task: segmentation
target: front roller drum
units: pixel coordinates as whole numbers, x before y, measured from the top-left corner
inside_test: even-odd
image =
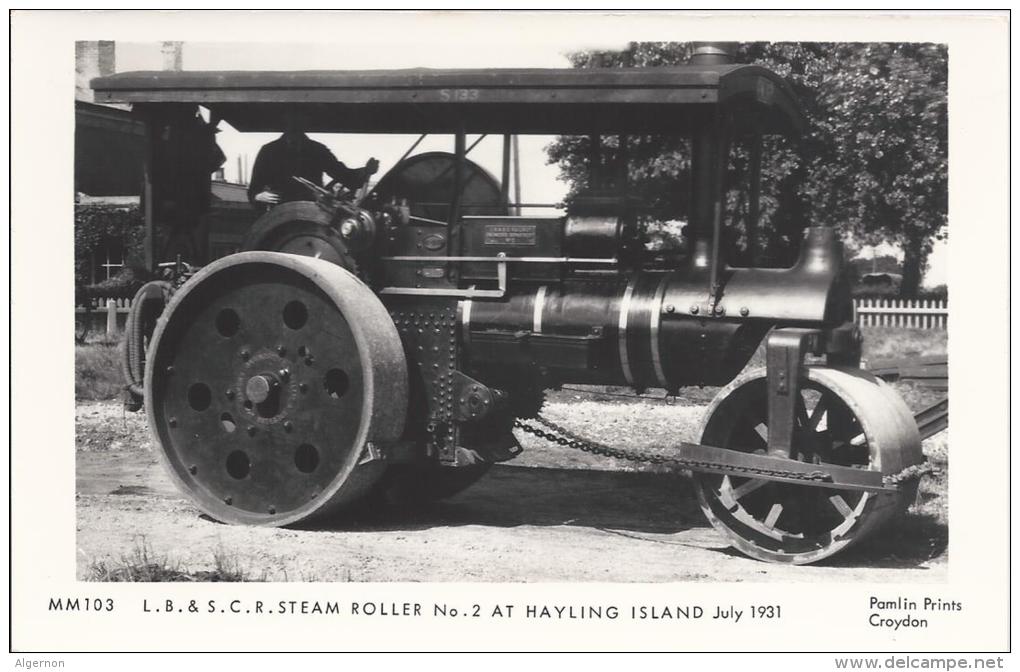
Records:
[[[737,549],[754,558],[777,563],[806,564],[820,561],[861,541],[893,517],[905,511],[916,497],[917,480],[902,483],[898,491],[866,492],[697,472],[693,479],[700,506],[711,524],[725,535]],[[884,382],[861,370],[806,366],[796,410],[792,456],[802,461],[874,469],[888,476],[923,461],[920,437],[912,414],[894,390]],[[735,382],[719,393],[706,414],[701,436],[701,444],[764,454],[768,440],[768,386],[764,369]]]
[[[345,269],[323,260],[273,252],[244,252],[218,260],[194,276],[171,300],[153,336],[145,382],[148,421],[161,456],[174,481],[208,515],[222,522],[274,526],[293,524],[330,513],[366,494],[382,472],[381,463],[365,460],[368,443],[396,441],[402,433],[407,412],[407,375],[404,351],[389,314],[369,288]]]

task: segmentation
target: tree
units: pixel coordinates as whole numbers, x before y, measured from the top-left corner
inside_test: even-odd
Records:
[[[809,223],[836,225],[857,244],[898,243],[904,251],[903,294],[916,294],[934,239],[944,235],[947,212],[947,50],[943,45],[870,43],[746,43],[738,49],[737,62],[764,64],[786,78],[801,102],[808,121],[807,133],[797,142],[767,137],[763,159],[760,228],[764,233],[766,250],[779,259]],[[628,141],[628,179],[631,188],[660,219],[686,218],[687,205],[678,184],[690,169],[690,154],[684,138],[630,137]],[[690,53],[690,43],[632,43],[620,52],[580,52],[569,57],[575,67],[661,66],[685,63]],[[588,139],[562,136],[548,147],[549,163],[558,163],[574,194],[583,189]],[[738,144],[731,155],[730,185],[738,184],[746,170],[747,152]],[[727,206],[739,237],[742,202],[736,190],[731,191]]]
[[[84,287],[90,284],[90,276],[91,254],[105,244],[123,245],[125,266],[137,265],[139,260],[143,257],[144,230],[142,213],[137,205],[123,206],[113,206],[105,204],[76,204],[75,211],[74,240],[75,244],[75,285]]]

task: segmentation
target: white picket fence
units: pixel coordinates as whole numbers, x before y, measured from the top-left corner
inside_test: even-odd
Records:
[[[887,326],[912,328],[945,329],[947,325],[948,313],[948,302],[944,300],[917,300],[864,298],[855,300],[858,325],[863,326]]]
[[[103,329],[101,325],[105,320],[105,333],[109,336],[113,336],[123,330],[133,300],[125,298],[101,298],[94,300],[90,310],[81,305],[75,307],[76,320],[89,318],[91,322],[90,329],[95,332]]]

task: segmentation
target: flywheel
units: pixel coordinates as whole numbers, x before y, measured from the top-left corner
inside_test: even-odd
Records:
[[[724,534],[737,549],[754,558],[777,563],[805,564],[820,561],[859,542],[915,501],[918,480],[906,481],[897,492],[863,492],[707,473],[695,473],[694,484],[701,508],[711,524]],[[890,475],[923,461],[920,436],[912,414],[890,385],[861,370],[806,366],[797,407],[793,446],[795,457],[803,461],[871,469]],[[764,369],[739,379],[720,392],[706,413],[700,443],[730,449],[765,453],[768,439],[768,386]]]
[[[347,246],[341,237],[330,224],[330,215],[312,201],[295,201],[276,206],[256,220],[242,242],[241,251],[276,251],[322,259],[346,268],[351,271],[355,271],[354,263]]]
[[[223,522],[275,526],[291,524],[330,512],[366,494],[382,472],[381,462],[365,460],[371,442],[396,441],[402,434],[407,411],[407,373],[405,355],[391,317],[371,290],[347,270],[325,260],[273,252],[245,252],[225,257],[202,269],[171,300],[154,333],[145,378],[146,412],[162,458],[176,484],[208,515]]]

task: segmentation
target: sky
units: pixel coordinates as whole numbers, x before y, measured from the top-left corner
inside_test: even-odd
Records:
[[[285,43],[185,42],[182,51],[183,70],[280,70],[405,68],[570,67],[566,54],[585,49],[623,49],[628,40],[554,33],[528,32],[528,43],[494,39],[480,31],[465,31],[454,39],[430,40],[428,28],[422,24],[419,39],[390,44],[374,35],[323,43]],[[335,134],[309,134],[312,138],[324,143],[349,167],[360,167],[372,156],[381,162],[379,177],[392,167],[415,141],[418,135]],[[554,136],[519,136],[522,202],[537,203],[560,203],[569,188],[559,177],[558,167],[546,164],[545,148]],[[222,123],[217,140],[226,155],[225,176],[228,181],[238,181],[238,157],[242,157],[248,172],[261,145],[276,138],[277,134],[239,133]],[[161,43],[136,43],[119,41],[116,45],[116,71],[163,69]],[[489,136],[472,151],[470,157],[499,179],[502,145],[500,136]],[[936,240],[924,282],[925,286],[945,284],[948,276],[948,244]],[[453,136],[430,136],[415,151],[453,151]],[[903,257],[896,249],[889,245],[863,249],[862,256],[892,254]],[[525,210],[522,214],[550,214],[550,210]],[[466,143],[470,146],[479,136],[469,136]]]

